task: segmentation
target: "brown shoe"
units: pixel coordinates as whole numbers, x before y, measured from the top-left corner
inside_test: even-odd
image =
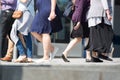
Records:
[[[12,61],[12,57],[8,57],[6,56],[2,58],[0,58],[0,60],[5,61],[11,62]]]

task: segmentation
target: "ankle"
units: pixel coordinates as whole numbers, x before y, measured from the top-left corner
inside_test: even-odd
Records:
[[[32,61],[32,58],[27,58],[28,61]]]
[[[7,57],[12,58],[12,55],[8,55],[4,56]]]
[[[49,60],[49,57],[44,57],[41,59],[45,60]]]
[[[14,55],[12,54],[14,53],[10,52],[6,54],[6,57],[12,57]]]
[[[67,53],[63,53],[65,52],[61,53],[65,56],[66,59],[67,57]]]
[[[21,55],[17,58],[20,59],[26,58],[26,56],[25,55]]]
[[[20,57],[26,57],[26,55],[20,55]]]
[[[86,59],[91,59],[91,57],[86,57]]]

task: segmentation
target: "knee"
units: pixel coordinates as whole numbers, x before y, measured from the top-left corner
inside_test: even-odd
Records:
[[[79,38],[75,38],[77,42],[80,42],[81,40],[80,36]]]

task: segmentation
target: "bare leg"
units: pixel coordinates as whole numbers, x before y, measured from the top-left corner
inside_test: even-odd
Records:
[[[92,52],[92,56],[96,58],[98,58],[98,56],[97,52]]]
[[[91,56],[90,51],[87,51],[86,49],[86,59],[91,60]]]
[[[5,56],[6,57],[0,58],[0,60],[5,61],[11,61],[12,59],[14,46],[14,44],[8,37],[8,47],[7,52]]]
[[[14,44],[8,37],[8,47],[6,57],[12,57],[13,54]]]
[[[54,48],[51,43],[51,39],[49,34],[39,34],[35,32],[30,33],[39,41],[42,42],[43,46],[43,51],[44,53],[43,58],[44,60],[48,60],[49,58],[50,51],[51,53],[54,49]]]
[[[48,34],[42,34],[43,47],[44,53],[43,59],[48,60],[49,59],[49,55],[51,51],[51,45],[52,47],[50,35]]]
[[[31,32],[31,33],[38,41],[42,42],[42,36],[39,34],[35,32]]]
[[[67,56],[69,52],[75,45],[81,41],[81,40],[80,36],[79,38],[75,38],[72,40],[70,42],[67,47],[64,51],[63,53],[66,58],[67,58]]]

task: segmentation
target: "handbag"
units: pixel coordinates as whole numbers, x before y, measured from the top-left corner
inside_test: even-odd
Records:
[[[57,5],[55,11],[55,12],[57,16],[55,17],[56,18],[51,21],[49,21],[49,26],[50,26],[52,30],[51,29],[51,33],[55,33],[61,31],[63,28],[61,18],[61,12],[59,8],[58,7]]]
[[[69,0],[69,1],[66,6],[64,11],[63,14],[64,17],[69,18],[70,18],[71,20],[72,16],[74,10],[71,8],[73,8],[73,4],[71,0]]]
[[[18,19],[22,17],[23,13],[23,11],[17,10],[16,9],[13,13],[12,17],[15,19]],[[27,7],[28,7],[32,0],[28,3]]]
[[[23,12],[19,10],[15,10],[12,16],[14,19],[18,19],[22,17],[23,13]]]

